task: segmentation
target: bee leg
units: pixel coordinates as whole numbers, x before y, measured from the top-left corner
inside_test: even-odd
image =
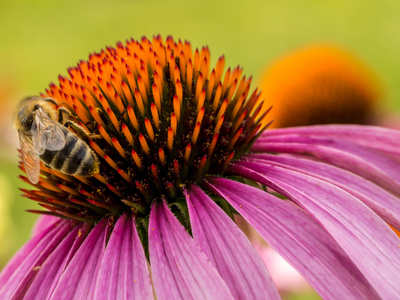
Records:
[[[66,108],[62,106],[61,105],[58,109],[59,113],[58,115],[58,119],[59,123],[63,124],[65,125],[72,117],[72,116],[69,110]]]
[[[89,132],[83,127],[71,121],[67,121],[64,125],[64,126],[72,128],[80,138],[86,138],[95,139],[103,137],[99,134],[93,134],[90,132]]]
[[[101,139],[102,137],[102,135],[100,134],[91,134],[87,136],[89,139]]]

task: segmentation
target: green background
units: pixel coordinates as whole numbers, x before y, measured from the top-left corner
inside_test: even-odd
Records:
[[[299,1],[211,1],[207,0],[199,1],[76,1],[4,1],[0,2],[0,208],[0,269],[10,257],[29,237],[35,216],[23,211],[29,208],[37,208],[36,204],[19,196],[18,188],[24,186],[18,178],[17,155],[18,140],[12,128],[12,116],[16,103],[23,97],[44,91],[50,82],[57,82],[57,74],[66,74],[67,67],[74,65],[80,60],[87,58],[89,53],[132,37],[139,40],[144,35],[150,37],[157,34],[191,41],[193,48],[209,45],[214,65],[220,55],[225,54],[227,66],[242,65],[245,75],[252,75],[256,83],[266,67],[274,60],[296,48],[322,42],[338,45],[353,52],[377,74],[385,91],[383,108],[396,113],[400,108],[400,33],[400,1],[392,0],[372,1],[368,0],[334,1],[307,0]]]

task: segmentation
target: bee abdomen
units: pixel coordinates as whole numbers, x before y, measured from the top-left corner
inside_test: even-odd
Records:
[[[63,173],[73,175],[88,176],[97,173],[98,167],[98,163],[97,159],[95,155],[90,149],[88,145],[83,141],[78,138],[72,133],[67,133],[66,138],[65,145],[63,149],[56,151],[51,151],[47,150],[41,155],[41,159],[50,167]]]
[[[75,149],[78,145],[78,139],[74,136],[72,134],[68,135],[67,135],[64,148],[58,151],[54,151],[56,152],[50,164],[54,169],[58,170],[62,170],[65,164],[69,163],[71,154],[75,151]],[[69,173],[72,174],[74,173]]]
[[[61,170],[68,157],[74,149],[78,140],[74,135],[68,132],[64,132],[65,134],[65,143],[64,147],[60,150],[54,150],[56,151],[46,149],[45,151],[40,157],[45,164],[56,170]]]
[[[86,176],[94,174],[94,169],[97,168],[97,160],[93,153],[92,153],[87,145],[82,141],[78,140],[73,151],[69,157],[68,156],[69,162],[65,162],[63,168],[59,171],[66,173],[76,175]]]

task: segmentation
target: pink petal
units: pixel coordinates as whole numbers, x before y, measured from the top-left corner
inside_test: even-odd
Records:
[[[326,137],[338,139],[342,139],[373,149],[392,154],[400,155],[400,131],[381,127],[358,125],[319,125],[315,126],[293,127],[266,131],[255,143],[268,141],[268,138],[273,136],[294,135],[300,136],[303,135],[321,137]]]
[[[299,153],[300,154],[310,154],[321,160],[340,167],[355,173],[395,193],[399,193],[400,189],[400,162],[398,158],[395,158],[390,155],[386,155],[378,151],[361,146],[342,139],[324,138],[320,138],[305,136],[275,136],[261,142],[256,141],[251,150],[257,152]]]
[[[153,299],[153,294],[147,262],[142,245],[137,232],[135,224],[131,216],[125,214],[119,218],[114,228],[108,243],[99,272],[94,297],[96,299]]]
[[[35,299],[35,297],[42,299],[50,299],[62,273],[86,237],[92,226],[87,224],[85,224],[74,228],[63,241],[59,244],[40,269],[37,276],[30,287],[25,296],[26,299]]]
[[[249,241],[243,233],[221,208],[200,189],[194,185],[190,185],[186,195],[189,211],[192,230],[194,238],[219,272],[231,291],[235,299],[259,299],[263,298],[272,299],[280,299],[278,292],[263,262]]]
[[[304,158],[265,154],[250,154],[245,157],[247,160],[259,163],[265,162],[271,165],[276,165],[312,176],[323,180],[335,185],[348,192],[359,199],[372,209],[382,218],[396,228],[400,228],[400,210],[399,199],[390,193],[369,181],[357,175],[331,165]]]
[[[214,267],[206,256],[195,243],[185,229],[174,216],[165,203],[158,205],[153,205],[150,216],[149,227],[149,244],[150,260],[152,268],[153,280],[158,299],[234,299],[227,286]]]
[[[32,232],[32,236],[33,236],[39,233],[51,225],[55,223],[61,219],[59,218],[54,216],[48,215],[41,215],[39,217],[34,225]]]
[[[366,206],[356,198],[338,187],[321,180],[276,166],[269,166],[245,162],[241,162],[237,165],[249,167],[257,172],[261,172],[265,175],[248,174],[254,179],[272,188],[288,198],[296,202],[312,215],[315,219],[319,221],[339,244],[362,273],[383,299],[393,299],[400,294],[400,287],[398,279],[400,272],[400,253],[399,248],[400,240],[385,222]],[[384,271],[378,273],[376,269]]]
[[[34,237],[20,250],[3,270],[0,276],[0,299],[9,299],[12,297],[22,298],[38,273],[38,271],[50,255],[67,236],[70,231],[74,226],[75,223],[71,221],[62,220],[44,230],[39,234]]]
[[[94,227],[80,247],[61,276],[60,280],[53,293],[52,299],[93,299],[94,287],[94,283],[96,282],[99,266],[104,253],[108,219],[106,217]]]
[[[207,184],[208,188],[222,197],[232,205],[260,234],[269,244],[300,272],[308,282],[312,285],[322,298],[327,299],[375,299],[377,296],[370,286],[337,244],[331,237],[320,225],[301,209],[292,203],[278,198],[257,188],[234,181],[222,178],[211,178],[212,184]]]
[[[254,246],[270,272],[272,278],[275,283],[278,290],[284,293],[288,292],[293,293],[303,292],[312,288],[308,283],[295,268],[291,265],[280,255],[268,245],[266,243],[262,246],[258,239],[253,241]]]

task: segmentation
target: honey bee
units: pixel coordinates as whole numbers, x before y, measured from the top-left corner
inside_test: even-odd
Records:
[[[39,181],[40,165],[40,159],[48,167],[69,175],[90,176],[99,172],[99,161],[95,153],[81,137],[88,135],[82,127],[72,121],[73,118],[67,109],[59,105],[55,99],[36,96],[22,100],[19,106],[18,113],[15,119],[15,127],[18,132],[23,162],[28,179],[35,184]],[[75,133],[67,128],[71,126]]]

